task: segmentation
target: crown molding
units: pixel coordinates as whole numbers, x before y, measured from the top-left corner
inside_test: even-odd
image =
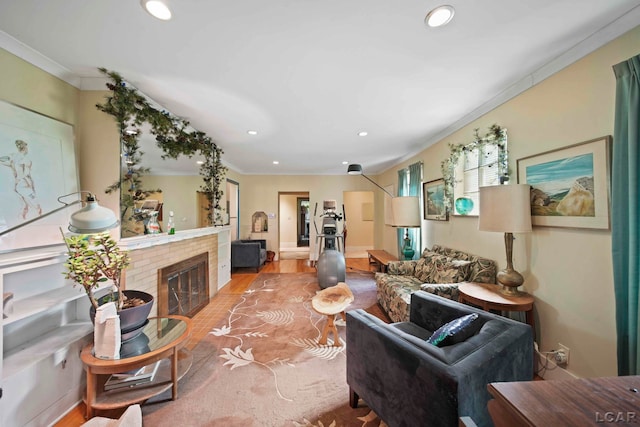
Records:
[[[565,68],[638,26],[640,19],[640,6],[637,6],[607,25],[597,30],[589,36],[559,56],[545,64],[541,67],[504,90],[494,97],[488,100],[441,131],[426,140],[418,151],[405,155],[390,167],[376,173],[382,173],[416,156],[426,148],[446,138],[501,105]]]
[[[8,34],[0,30],[0,47],[11,53],[21,59],[35,66],[75,87],[80,88],[81,82],[81,78],[73,74],[71,71],[27,45],[19,41]]]

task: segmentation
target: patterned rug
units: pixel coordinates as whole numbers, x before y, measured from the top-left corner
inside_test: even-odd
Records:
[[[276,274],[264,272],[258,276],[221,324],[213,328],[194,350],[194,363],[188,374],[181,380],[178,400],[172,402],[148,403],[143,406],[144,424],[155,426],[293,426],[297,427],[386,426],[369,408],[362,404],[356,410],[350,407],[346,378],[345,325],[343,321],[336,321],[343,346],[334,347],[331,333],[326,347],[317,343],[327,318],[315,312],[311,306],[311,299],[319,289],[315,273]],[[384,316],[376,302],[375,284],[372,273],[348,272],[346,281],[356,298],[348,309],[363,308],[377,316]],[[165,394],[159,400],[166,399],[171,395]]]

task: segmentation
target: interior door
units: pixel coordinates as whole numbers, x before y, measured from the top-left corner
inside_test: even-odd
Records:
[[[310,220],[309,203],[309,197],[297,197],[297,247],[308,247],[309,245]]]

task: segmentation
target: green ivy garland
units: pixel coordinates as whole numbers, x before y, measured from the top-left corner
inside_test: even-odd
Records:
[[[474,129],[474,139],[471,143],[463,144],[449,144],[451,153],[449,157],[441,162],[441,167],[444,183],[444,204],[447,209],[451,208],[454,194],[455,176],[455,168],[464,152],[476,150],[482,152],[488,146],[498,147],[498,160],[499,174],[501,181],[506,181],[509,177],[507,142],[507,130],[496,124],[489,127],[489,131],[485,136],[480,136],[478,128]]]
[[[159,147],[163,152],[162,158],[177,159],[181,154],[190,157],[199,153],[206,159],[200,169],[200,174],[203,178],[204,183],[200,188],[206,195],[209,202],[208,211],[209,224],[218,224],[221,219],[219,201],[224,194],[221,188],[227,169],[221,162],[222,150],[204,133],[199,131],[187,132],[190,122],[172,115],[168,112],[155,109],[137,90],[126,83],[118,73],[102,68],[98,69],[111,80],[105,84],[112,93],[103,104],[95,105],[99,110],[113,116],[118,124],[124,159],[127,165],[127,169],[122,178],[107,188],[106,193],[124,189],[121,193],[121,221],[136,219],[135,202],[146,199],[152,192],[161,192],[160,189],[142,189],[141,177],[150,172],[149,168],[140,166],[141,156],[138,141],[140,133],[139,127],[144,123],[148,123]]]

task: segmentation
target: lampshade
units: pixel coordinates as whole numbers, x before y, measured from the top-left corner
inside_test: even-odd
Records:
[[[402,197],[395,197],[391,199],[393,218],[392,224],[394,227],[405,228],[409,228],[420,227],[421,223],[421,219],[419,201],[418,197],[412,196],[406,196]]]
[[[512,184],[510,185],[503,185],[480,187],[479,191],[480,197],[479,230],[486,231],[518,233],[532,231],[531,218],[530,195],[530,186],[527,184]]]
[[[361,175],[363,172],[362,166],[359,164],[350,164],[348,167],[348,171],[346,172],[350,175]]]
[[[85,234],[98,233],[115,227],[120,223],[112,210],[100,206],[91,193],[87,196],[86,205],[81,209],[71,214],[68,229],[74,233]]]

